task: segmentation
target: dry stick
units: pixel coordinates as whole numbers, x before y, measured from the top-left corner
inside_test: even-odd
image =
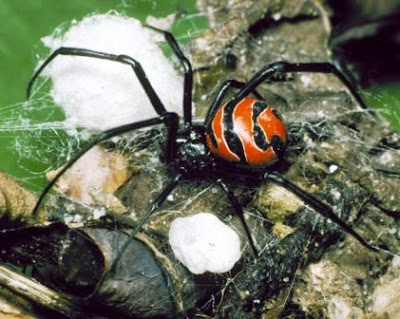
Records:
[[[41,284],[27,278],[5,267],[0,265],[0,285],[4,286],[15,293],[32,301],[48,309],[50,309],[64,315],[69,318],[83,317],[84,313],[76,302],[70,297],[64,294],[52,290]]]

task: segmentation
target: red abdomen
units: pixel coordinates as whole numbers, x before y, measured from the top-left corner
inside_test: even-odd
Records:
[[[213,155],[231,162],[239,162],[246,163],[253,166],[267,166],[272,164],[277,160],[283,151],[286,143],[287,138],[285,125],[273,109],[264,102],[250,98],[245,98],[235,105],[228,103],[220,107],[209,122],[206,132],[206,138],[207,146]]]

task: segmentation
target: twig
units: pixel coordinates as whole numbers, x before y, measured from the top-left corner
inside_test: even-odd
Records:
[[[69,318],[76,318],[87,317],[88,314],[84,312],[75,300],[69,296],[52,290],[45,286],[39,283],[25,277],[5,267],[0,265],[0,285],[2,285],[19,295],[28,299],[48,309],[50,309],[64,315]]]

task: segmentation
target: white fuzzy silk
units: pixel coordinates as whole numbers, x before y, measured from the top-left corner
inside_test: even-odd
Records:
[[[124,124],[150,118],[157,115],[131,67],[120,63],[89,57],[67,56],[58,56],[45,68],[43,75],[51,78],[53,85],[50,93],[55,102],[62,107],[65,112],[68,124],[73,127],[77,126],[97,130],[104,130]],[[72,47],[88,49],[119,55],[127,55],[140,62],[150,81],[168,111],[182,113],[183,80],[174,69],[170,62],[163,54],[156,41],[164,41],[164,37],[158,33],[143,27],[138,20],[114,14],[93,15],[85,18],[79,22],[74,22],[70,28],[63,34],[57,29],[53,34],[42,39],[45,45],[53,51],[60,47]]]
[[[229,271],[241,257],[241,245],[239,236],[233,229],[223,223],[214,215],[210,213],[198,213],[198,214],[186,217],[181,217],[177,218],[172,222],[169,233],[169,241],[176,258],[190,270],[193,274],[201,274],[205,272],[222,273]]]

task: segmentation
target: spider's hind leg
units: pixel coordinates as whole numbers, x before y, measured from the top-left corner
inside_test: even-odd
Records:
[[[228,80],[227,80],[220,85],[215,92],[213,100],[209,107],[204,122],[206,127],[209,124],[218,109],[221,105],[223,101],[223,100],[231,89],[241,89],[245,87],[246,83],[232,79]],[[257,99],[262,100],[263,98],[255,89],[252,93]]]
[[[232,191],[229,187],[223,180],[219,179],[218,178],[217,183],[223,190],[227,195],[229,200],[233,207],[237,216],[238,216],[242,224],[249,242],[249,244],[253,253],[256,258],[258,257],[258,251],[253,240],[250,229],[247,224],[244,215],[243,209],[238,200]]]
[[[116,270],[115,267],[117,266],[118,262],[124,253],[124,252],[135,237],[136,234],[140,231],[143,226],[157,210],[165,201],[179,183],[182,178],[182,174],[176,174],[171,180],[163,189],[152,203],[148,211],[139,220],[135,225],[133,229],[129,234],[129,236],[124,243],[120,249],[119,253],[117,257],[113,262],[108,273],[111,274]],[[125,225],[129,228],[132,226],[130,222]]]
[[[369,109],[357,90],[355,86],[351,83],[350,79],[333,64],[329,62],[294,63],[284,62],[276,62],[268,65],[255,74],[245,86],[233,98],[239,101],[248,95],[259,85],[264,81],[272,78],[279,73],[302,72],[333,74],[343,83],[360,106],[364,109]]]
[[[350,235],[356,239],[359,243],[368,249],[372,251],[379,252],[383,252],[392,256],[399,256],[392,252],[377,246],[371,244],[359,234],[350,226],[334,212],[332,208],[311,194],[303,190],[299,187],[283,177],[282,175],[276,172],[268,172],[263,175],[263,180],[268,182],[269,181],[285,188],[293,193],[303,201],[307,205],[314,209],[316,212],[329,219],[342,229],[346,233]]]

